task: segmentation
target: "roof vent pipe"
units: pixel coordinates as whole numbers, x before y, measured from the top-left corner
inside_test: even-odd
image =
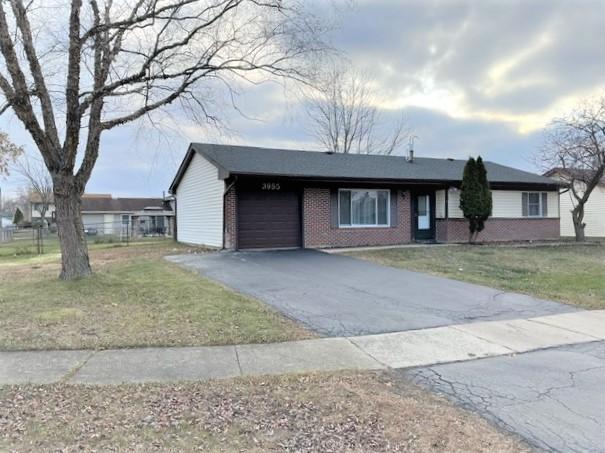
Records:
[[[406,160],[411,163],[414,161],[414,142],[418,137],[414,135],[413,135],[409,137],[408,148],[408,154]]]

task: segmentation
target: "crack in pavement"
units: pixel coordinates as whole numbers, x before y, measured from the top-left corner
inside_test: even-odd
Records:
[[[76,365],[65,374],[58,382],[61,383],[65,383],[72,379],[90,360],[98,351],[99,350],[92,350],[90,354],[80,363]]]
[[[438,365],[410,370],[401,370],[400,374],[420,385],[446,397],[462,407],[477,413],[498,427],[519,435],[536,448],[552,451],[604,451],[602,433],[605,428],[605,397],[602,388],[605,383],[605,342],[567,346],[517,355],[483,359],[478,361],[452,364]]]

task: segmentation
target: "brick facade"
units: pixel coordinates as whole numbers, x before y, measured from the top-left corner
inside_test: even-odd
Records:
[[[312,248],[333,247],[345,247],[404,244],[411,242],[411,198],[408,191],[397,191],[397,225],[392,227],[364,228],[340,228],[331,226],[330,190],[326,188],[305,188],[303,192],[303,235],[304,247]]]
[[[518,241],[560,239],[559,218],[491,218],[485,223],[485,228],[479,235],[477,240],[483,242]],[[464,219],[436,219],[436,240],[439,242],[447,242],[451,243],[462,242],[467,242],[469,237],[468,222]]]
[[[229,249],[235,249],[237,245],[237,194],[235,186],[231,186],[227,192],[224,199],[224,248]]]
[[[303,247],[314,248],[376,246],[405,244],[413,242],[411,196],[409,191],[397,190],[397,226],[370,228],[339,228],[331,225],[330,188],[309,188],[302,189],[302,221]],[[492,218],[487,221],[485,230],[479,234],[478,240],[486,242],[559,239],[559,218]],[[468,227],[466,219],[435,219],[435,238],[437,242],[449,243],[468,242]],[[224,213],[224,248],[229,249],[237,248],[237,193],[235,187],[231,187],[225,196]]]

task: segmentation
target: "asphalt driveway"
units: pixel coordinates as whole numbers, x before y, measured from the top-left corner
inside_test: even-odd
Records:
[[[532,445],[546,451],[575,452],[605,452],[605,393],[603,389],[605,382],[605,342],[597,342],[532,352],[520,355],[490,358],[474,361],[441,365],[400,372],[405,376],[447,397],[466,408],[478,413],[500,427],[520,435]]]
[[[256,298],[274,307],[285,315],[326,336],[351,336],[399,331],[466,323],[478,320],[496,320],[522,318],[574,311],[572,307],[523,295],[504,292],[485,287],[380,265],[349,257],[307,250],[260,252],[224,252],[200,255],[183,255],[168,257],[169,260],[193,269],[238,291]]]

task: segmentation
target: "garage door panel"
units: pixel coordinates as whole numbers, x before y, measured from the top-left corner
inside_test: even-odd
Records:
[[[291,191],[275,192],[265,191],[240,191],[238,198],[238,248],[264,248],[301,247],[300,197],[298,192]]]

